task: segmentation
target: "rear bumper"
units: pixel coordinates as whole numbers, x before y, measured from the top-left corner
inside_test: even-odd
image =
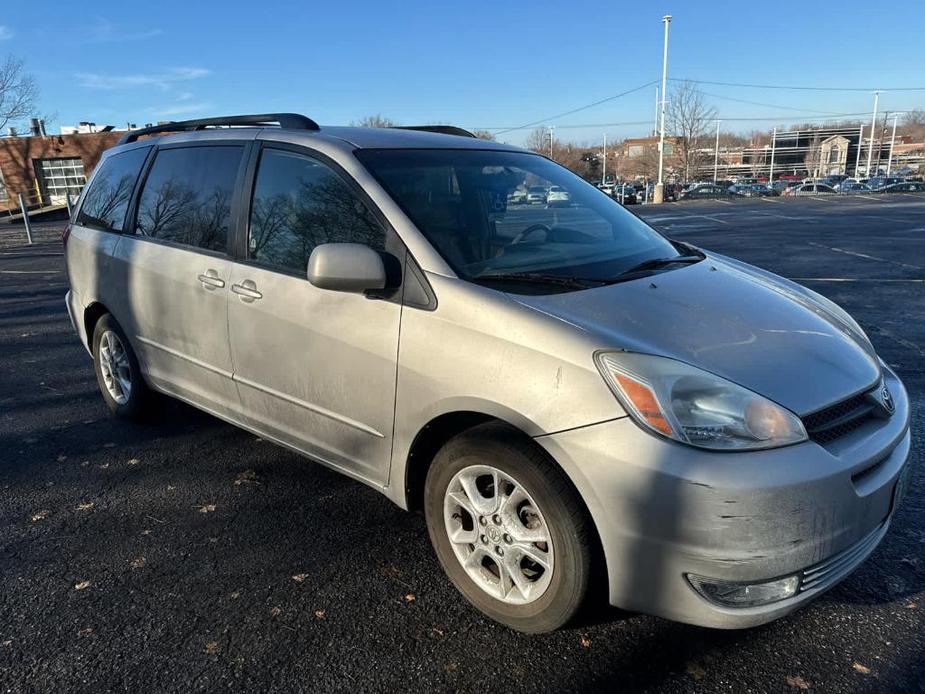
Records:
[[[682,622],[720,628],[743,628],[765,623],[796,609],[844,578],[874,550],[886,532],[893,512],[895,488],[908,456],[910,444],[908,395],[894,373],[884,371],[897,408],[892,418],[872,422],[825,447],[811,442],[774,450],[745,453],[715,453],[668,442],[645,433],[628,417],[535,439],[563,466],[584,498],[600,535],[607,564],[611,603],[625,609],[654,614]],[[759,607],[729,608],[707,600],[690,585],[687,574],[750,584],[799,573],[800,587],[794,596]]]

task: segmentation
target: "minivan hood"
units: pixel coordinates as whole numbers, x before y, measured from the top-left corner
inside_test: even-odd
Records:
[[[802,416],[873,386],[881,378],[877,358],[866,339],[797,285],[736,261],[727,261],[711,255],[701,262],[630,281],[582,291],[540,296],[509,295],[520,303],[576,326],[598,338],[604,347],[671,357],[726,378],[770,399]]]

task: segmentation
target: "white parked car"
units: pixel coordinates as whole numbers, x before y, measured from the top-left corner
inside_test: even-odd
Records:
[[[547,193],[547,205],[556,206],[568,205],[571,201],[571,197],[568,191],[558,186],[552,186]]]

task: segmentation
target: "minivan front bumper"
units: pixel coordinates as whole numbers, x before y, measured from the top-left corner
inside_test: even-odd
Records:
[[[883,376],[894,396],[895,412],[889,419],[874,420],[826,446],[811,442],[771,450],[740,453],[706,451],[661,439],[645,432],[628,417],[536,438],[563,467],[586,502],[600,536],[608,570],[610,601],[615,606],[699,625],[720,628],[744,628],[768,622],[801,606],[845,577],[873,551],[887,531],[894,508],[895,491],[908,456],[910,444],[908,395],[898,378],[886,368]],[[793,596],[757,606],[727,607],[710,600],[693,587],[691,576],[731,583],[759,583],[796,575],[798,588]]]

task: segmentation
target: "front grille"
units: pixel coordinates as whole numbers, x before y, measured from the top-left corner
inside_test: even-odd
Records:
[[[864,394],[860,394],[847,399],[802,418],[807,433],[812,440],[818,443],[823,444],[831,442],[854,431],[874,417],[875,404]]]
[[[885,521],[867,536],[852,546],[822,562],[803,570],[799,589],[800,593],[819,587],[826,587],[832,585],[849,573],[871,553],[885,533],[887,525]]]

